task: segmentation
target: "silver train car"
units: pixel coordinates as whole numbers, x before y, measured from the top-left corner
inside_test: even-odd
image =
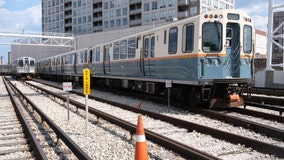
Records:
[[[82,70],[88,67],[91,71],[91,80],[92,86],[101,87],[105,86],[112,87],[117,87],[160,95],[167,95],[168,90],[166,84],[171,83],[171,90],[170,95],[172,99],[188,102],[190,107],[206,104],[212,107],[232,107],[239,106],[244,104],[242,97],[245,89],[249,89],[251,84],[254,40],[254,31],[251,18],[246,13],[235,10],[215,10],[197,16],[181,20],[159,27],[125,37],[89,48],[74,51],[37,61],[37,72],[42,77],[50,77],[82,83]]]
[[[11,72],[12,76],[18,79],[27,79],[25,80],[32,79],[35,75],[35,59],[31,57],[20,57],[11,64]]]
[[[2,64],[4,65],[0,65],[0,75],[10,75],[11,73],[11,65],[9,64]]]

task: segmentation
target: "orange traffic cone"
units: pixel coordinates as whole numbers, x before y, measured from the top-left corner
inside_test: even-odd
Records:
[[[148,154],[147,150],[146,141],[144,130],[144,128],[142,120],[142,115],[138,115],[138,120],[136,132],[136,142],[135,155],[135,159],[133,160],[148,160]]]

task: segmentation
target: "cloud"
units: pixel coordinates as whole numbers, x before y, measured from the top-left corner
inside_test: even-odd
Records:
[[[0,7],[4,5],[6,2],[4,0],[0,0]]]
[[[267,31],[268,17],[268,2],[258,2],[250,5],[246,5],[243,7],[238,9],[243,11],[250,15],[253,21],[254,26],[255,28],[266,32]]]
[[[30,31],[40,31],[41,29],[41,5],[38,5],[33,7],[25,9],[26,10],[16,11],[12,12],[4,8],[0,9],[0,16],[1,14],[0,23],[0,31],[11,32],[22,32],[23,30]],[[3,1],[0,0],[0,6]]]

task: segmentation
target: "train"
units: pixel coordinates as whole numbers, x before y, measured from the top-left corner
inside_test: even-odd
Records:
[[[36,67],[37,73],[40,77],[51,78],[56,78],[61,80],[82,83],[82,70],[86,68],[90,69],[91,83],[91,87],[114,87],[163,96],[170,94],[171,99],[187,103],[189,108],[197,106],[220,107],[233,107],[245,105],[242,96],[245,96],[244,91],[249,91],[251,87],[253,66],[254,38],[254,32],[252,19],[246,13],[236,10],[214,10],[209,12],[201,14],[197,16],[175,21],[171,23],[108,42],[46,58],[36,62]]]
[[[0,75],[10,75],[11,73],[11,65],[9,64],[3,64],[1,65],[0,66]]]
[[[32,79],[35,75],[35,62],[36,62],[35,58],[31,57],[18,57],[11,65],[11,75],[16,78],[19,79],[28,80]]]

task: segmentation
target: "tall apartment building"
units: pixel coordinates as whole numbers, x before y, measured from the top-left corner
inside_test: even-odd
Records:
[[[58,32],[73,33],[76,35],[112,30],[131,27],[147,25],[152,25],[171,22],[171,21],[193,16],[215,9],[234,9],[234,0],[42,0],[42,32]]]

